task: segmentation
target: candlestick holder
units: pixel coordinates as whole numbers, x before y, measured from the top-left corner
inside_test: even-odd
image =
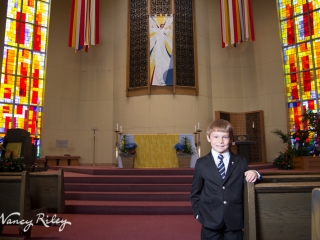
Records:
[[[197,135],[197,145],[196,145],[199,158],[201,155],[201,139],[200,141],[201,137],[201,133],[202,131],[201,129],[197,129],[196,131],[197,133],[196,137]]]

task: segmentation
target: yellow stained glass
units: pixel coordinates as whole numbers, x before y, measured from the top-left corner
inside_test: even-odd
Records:
[[[316,9],[320,8],[320,0],[312,0],[314,9]]]
[[[319,38],[320,36],[320,11],[318,10],[313,12],[313,32],[314,32],[312,36],[314,38]]]
[[[47,27],[48,26],[48,22],[49,4],[42,2],[39,1],[37,5],[36,18],[36,24],[39,25]]]
[[[34,23],[34,19],[35,5],[36,4],[35,0],[30,0],[26,1],[23,1],[22,13],[25,15],[24,20],[26,22],[30,23]]]
[[[23,76],[30,76],[31,66],[31,55],[32,55],[31,51],[20,49],[19,52],[18,66],[17,70],[17,74]]]
[[[17,21],[9,19],[6,20],[5,38],[4,43],[7,45],[16,47],[17,45],[17,40],[16,42],[17,34],[18,34],[16,30],[17,28]]]
[[[315,60],[315,68],[319,68],[320,66],[320,40],[318,39],[319,40],[314,40],[313,43],[314,56]]]

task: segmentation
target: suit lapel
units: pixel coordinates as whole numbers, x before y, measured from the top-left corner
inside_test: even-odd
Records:
[[[227,171],[225,179],[226,181],[229,178],[236,167],[239,161],[238,160],[230,151],[230,158]]]

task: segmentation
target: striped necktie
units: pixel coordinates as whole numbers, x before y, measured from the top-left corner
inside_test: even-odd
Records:
[[[223,180],[225,177],[225,167],[223,161],[223,156],[221,153],[218,157],[218,158],[220,161],[218,165],[218,169],[220,174]]]

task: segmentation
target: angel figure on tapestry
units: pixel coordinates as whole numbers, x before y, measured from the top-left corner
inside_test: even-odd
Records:
[[[149,19],[150,53],[150,85],[159,86],[164,86],[173,85],[173,57],[172,53],[173,33],[173,15],[167,16],[150,16]]]

